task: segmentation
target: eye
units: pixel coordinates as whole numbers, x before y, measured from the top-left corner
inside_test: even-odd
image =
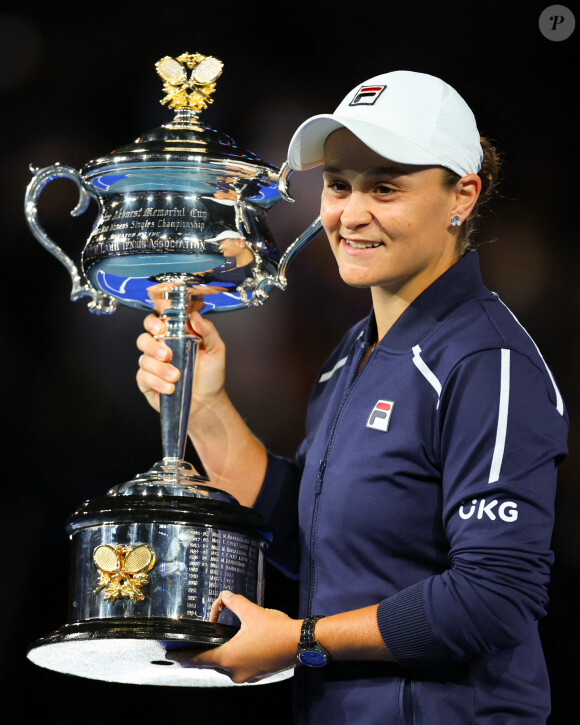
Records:
[[[392,187],[385,183],[378,183],[374,188],[375,193],[380,196],[386,196],[390,195],[396,191]]]
[[[327,177],[324,186],[326,190],[332,193],[339,194],[343,193],[348,192],[349,188],[348,183],[338,178],[333,178]]]
[[[348,188],[347,184],[343,182],[339,181],[333,181],[328,183],[328,188],[335,192],[340,193],[346,191]]]

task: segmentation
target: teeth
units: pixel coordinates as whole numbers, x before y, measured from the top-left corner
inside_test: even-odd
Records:
[[[380,242],[376,243],[372,243],[358,242],[353,240],[345,239],[346,244],[356,249],[377,248],[375,247],[382,246]]]

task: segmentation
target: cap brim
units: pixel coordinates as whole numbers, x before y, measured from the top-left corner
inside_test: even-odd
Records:
[[[378,155],[397,163],[416,165],[449,165],[444,160],[434,155],[419,145],[384,127],[362,121],[358,119],[345,118],[335,115],[325,114],[310,118],[298,128],[290,142],[288,153],[288,165],[295,170],[306,170],[322,164],[324,159],[324,144],[331,133],[340,128],[346,128]]]
[[[288,152],[288,165],[295,170],[306,170],[317,166],[323,163],[323,156],[324,144],[329,135],[335,130],[344,126],[329,114],[323,114],[311,118],[304,122],[296,131],[290,142]]]

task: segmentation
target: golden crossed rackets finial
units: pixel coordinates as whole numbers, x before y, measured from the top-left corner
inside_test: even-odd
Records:
[[[223,63],[215,57],[185,53],[175,58],[167,56],[158,61],[155,66],[158,74],[165,82],[163,88],[166,95],[161,101],[162,105],[168,103],[170,108],[178,110],[182,108],[190,108],[196,111],[201,111],[214,101],[209,96],[215,91],[215,82],[222,72]],[[187,74],[190,69],[192,74]]]

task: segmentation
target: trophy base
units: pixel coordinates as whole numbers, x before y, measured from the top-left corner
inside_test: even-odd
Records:
[[[173,650],[204,650],[227,642],[237,632],[237,627],[205,622],[183,622],[159,619],[112,619],[92,620],[66,625],[32,644],[27,655],[34,664],[60,673],[97,680],[127,684],[187,687],[224,687],[239,686],[226,675],[210,668],[198,668],[169,659]],[[248,685],[273,683],[287,679],[293,675],[293,667],[255,682],[241,684]]]

